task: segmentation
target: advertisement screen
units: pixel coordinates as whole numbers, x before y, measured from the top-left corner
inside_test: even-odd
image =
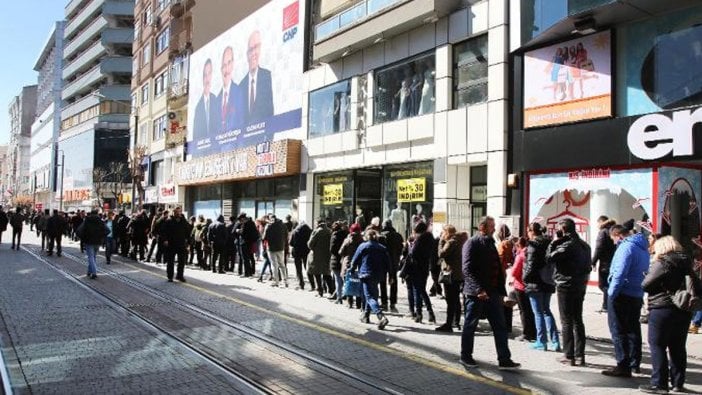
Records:
[[[297,0],[273,0],[195,52],[191,58],[189,79],[187,152],[190,157],[199,157],[228,151],[272,140],[275,133],[300,128],[301,118],[304,27],[304,2]]]
[[[524,56],[524,128],[540,127],[558,124],[608,117],[612,115],[611,46],[611,31],[606,31],[527,52]]]

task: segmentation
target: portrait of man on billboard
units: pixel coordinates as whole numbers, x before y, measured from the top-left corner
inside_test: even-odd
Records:
[[[219,132],[221,125],[221,110],[218,97],[211,93],[211,87],[213,70],[212,61],[208,57],[203,67],[203,91],[195,110],[195,114],[193,126],[193,141],[196,143],[206,138],[215,136]]]
[[[260,121],[274,115],[272,88],[271,71],[260,67],[259,63],[261,46],[261,36],[260,31],[256,30],[249,37],[247,51],[248,71],[245,77],[241,80],[240,87],[244,93],[246,112],[246,123],[249,124]]]
[[[230,131],[240,127],[243,122],[243,118],[245,114],[242,102],[242,97],[239,86],[232,80],[232,75],[234,68],[234,58],[233,51],[231,46],[227,46],[224,51],[222,57],[221,69],[222,75],[222,89],[218,97],[221,108],[221,115],[219,131],[224,132]]]

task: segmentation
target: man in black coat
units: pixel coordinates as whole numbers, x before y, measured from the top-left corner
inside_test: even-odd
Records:
[[[17,207],[15,211],[10,218],[9,221],[13,229],[12,240],[12,244],[11,248],[14,249],[19,250],[21,241],[21,237],[24,223],[26,219],[21,207]]]
[[[2,233],[7,230],[7,226],[9,222],[8,216],[7,215],[3,209],[3,208],[0,204],[0,244],[2,240]]]
[[[594,271],[597,267],[598,273],[598,285],[603,294],[603,299],[601,311],[607,312],[608,286],[609,286],[608,279],[611,262],[616,248],[610,236],[610,230],[616,221],[609,219],[607,216],[603,215],[597,219],[600,230],[597,236],[594,254],[591,265]],[[599,261],[599,267],[596,266]]]
[[[226,226],[227,234],[227,241],[226,245],[227,253],[227,261],[225,266],[225,271],[233,271],[236,263],[237,257],[239,255],[238,248],[238,236],[235,230],[237,228],[238,222],[235,216],[229,216],[229,222]],[[239,273],[241,276],[241,263],[239,266]]]
[[[311,236],[312,230],[304,221],[301,221],[297,227],[293,231],[290,240],[290,245],[292,249],[292,257],[293,255],[296,270],[296,274],[299,284],[299,289],[304,289],[305,282],[304,284],[303,265],[305,270],[307,266],[307,260],[310,250],[308,246],[308,242]],[[312,290],[314,290],[314,285],[313,278],[310,274],[309,279],[312,286]]]
[[[383,226],[379,240],[387,249],[391,263],[388,273],[390,288],[390,293],[389,297],[390,305],[390,311],[396,313],[398,312],[396,308],[398,290],[397,279],[397,274],[399,265],[399,261],[402,254],[404,241],[402,236],[394,228],[391,220],[387,219],[383,222]],[[386,280],[381,283],[381,304],[386,307],[388,300],[387,289],[385,285]],[[387,309],[384,307],[383,310]]]
[[[208,239],[212,247],[213,253],[211,261],[212,261],[212,272],[217,272],[221,274],[225,273],[225,267],[227,259],[227,245],[228,237],[223,215],[220,215],[217,219],[217,221],[212,224],[208,230]],[[217,270],[217,263],[219,260],[219,270]]]
[[[117,238],[117,242],[120,250],[120,255],[124,257],[128,256],[130,240],[127,227],[129,222],[129,218],[125,215],[124,210],[121,210],[118,215],[116,219],[116,223],[115,232]]]
[[[174,268],[174,260],[177,255],[178,261],[177,272],[175,278],[181,282],[185,282],[184,273],[184,267],[187,257],[187,244],[191,233],[187,219],[182,214],[182,209],[176,206],[171,217],[163,221],[160,231],[161,242],[164,249],[164,255],[167,266],[167,277],[169,282],[173,282]]]
[[[149,227],[144,210],[143,210],[131,219],[127,227],[128,229],[128,233],[131,234],[132,246],[131,258],[136,260],[138,254],[140,260],[144,261],[147,241],[147,235]]]
[[[239,229],[239,240],[241,253],[244,263],[244,275],[247,277],[253,276],[255,272],[255,261],[253,253],[255,245],[260,237],[260,235],[253,220],[244,213],[242,212],[237,218],[242,226]]]
[[[54,209],[53,214],[47,221],[46,227],[46,231],[48,238],[48,242],[47,255],[50,256],[53,254],[54,245],[56,245],[57,256],[61,258],[62,250],[62,237],[68,226],[67,220],[65,218],[63,213],[59,213],[58,210]]]
[[[481,219],[478,228],[479,232],[464,244],[462,252],[462,270],[464,278],[463,292],[465,297],[465,321],[462,334],[460,362],[465,366],[471,368],[477,367],[477,363],[473,360],[474,336],[480,317],[485,314],[493,330],[498,357],[500,370],[513,370],[519,368],[520,364],[513,362],[508,345],[508,334],[504,314],[503,299],[506,295],[505,282],[505,272],[502,266],[496,247],[495,241],[492,236],[495,230],[495,222],[494,218],[487,216]]]

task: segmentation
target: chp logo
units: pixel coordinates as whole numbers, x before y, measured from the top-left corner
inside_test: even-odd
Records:
[[[283,39],[284,43],[289,41],[293,39],[296,35],[298,30],[297,26],[299,22],[299,3],[300,2],[296,1],[283,9],[283,19],[282,23]]]

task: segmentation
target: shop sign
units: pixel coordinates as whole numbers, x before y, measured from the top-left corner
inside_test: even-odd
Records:
[[[158,203],[172,203],[177,201],[177,190],[175,184],[165,184],[158,187]]]
[[[477,185],[471,187],[471,200],[474,202],[486,202],[487,200],[487,186],[485,185]]]
[[[686,156],[693,155],[693,129],[695,125],[702,122],[702,107],[695,110],[684,110],[673,112],[671,118],[663,114],[651,114],[640,117],[629,128],[627,139],[628,146],[632,154],[643,160],[653,160],[662,158],[672,153],[673,156]]]
[[[337,205],[343,203],[343,184],[328,184],[323,186],[323,194],[322,205]]]
[[[144,203],[150,204],[159,202],[158,201],[158,192],[157,188],[146,188],[144,192]]]
[[[601,178],[606,179],[610,178],[611,174],[611,170],[608,168],[597,168],[593,169],[585,169],[572,171],[568,172],[568,176],[569,180],[590,179],[594,179]]]
[[[256,168],[256,176],[259,177],[266,176],[270,176],[274,174],[274,167],[277,161],[277,155],[275,151],[271,151],[271,142],[265,142],[257,145],[256,148],[257,163]]]
[[[92,190],[89,188],[85,188],[83,189],[78,189],[68,190],[64,191],[64,195],[63,200],[66,201],[87,201],[91,200]]]
[[[397,179],[397,201],[402,203],[411,202],[422,202],[426,201],[426,178],[411,178],[407,179]]]

